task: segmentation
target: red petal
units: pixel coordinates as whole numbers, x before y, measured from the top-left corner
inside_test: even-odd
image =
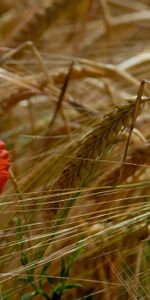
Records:
[[[5,143],[4,142],[0,140],[0,150],[3,149],[5,149]]]
[[[8,151],[5,149],[5,145],[3,141],[0,140],[0,192],[1,192],[4,186],[8,179],[9,175],[9,165],[10,167],[9,155]]]
[[[0,148],[0,160],[1,158],[4,159],[8,159],[9,155],[8,151],[4,149],[5,150],[1,150]]]

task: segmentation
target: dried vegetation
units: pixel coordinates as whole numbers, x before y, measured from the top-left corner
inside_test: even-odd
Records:
[[[106,300],[127,299],[150,299],[149,281],[150,245],[149,237],[150,157],[150,86],[146,83],[142,95],[138,94],[141,79],[150,80],[150,4],[148,0],[133,1],[111,0],[22,0],[18,1],[8,0],[0,0],[0,127],[1,137],[6,143],[11,155],[11,163],[10,180],[0,198],[1,237],[0,252],[1,273],[0,278],[1,285],[0,296],[2,300],[11,299],[102,299]],[[79,251],[77,259],[72,266],[75,251]],[[71,257],[68,264],[70,268],[68,273],[65,262]],[[72,281],[82,285],[73,285]],[[66,276],[68,287],[64,282]]]

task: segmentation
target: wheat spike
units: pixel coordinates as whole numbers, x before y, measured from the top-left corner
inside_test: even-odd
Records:
[[[121,129],[128,125],[132,117],[134,107],[134,103],[131,103],[124,106],[120,107],[115,111],[106,116],[103,121],[94,128],[83,140],[79,148],[76,153],[74,161],[69,163],[65,169],[57,184],[60,188],[67,187],[75,187],[79,186],[79,183],[83,181],[87,173],[91,172],[91,168],[95,162],[96,158],[99,157],[101,158],[110,148],[115,141],[117,136],[120,132]]]
[[[27,41],[32,41],[37,42],[40,38],[49,27],[50,26],[54,23],[55,23],[58,18],[65,14],[71,9],[71,10],[78,5],[77,1],[71,0],[73,1],[63,0],[58,0],[56,1],[48,1],[48,3],[44,6],[42,8],[37,6],[33,7],[31,13],[28,9],[22,17],[22,19],[20,22],[9,35],[6,39],[6,44],[11,45],[15,45],[22,42]]]
[[[45,81],[33,82],[34,86],[32,84],[28,87],[30,88],[19,87],[15,87],[8,89],[7,94],[5,89],[1,97],[0,106],[0,117],[3,117],[8,110],[12,107],[16,105],[18,103],[26,99],[28,99],[28,100],[32,97],[38,95],[47,95],[49,98],[49,89],[53,89],[53,93],[57,98],[59,94],[59,90],[58,88],[51,85],[50,85],[48,89],[47,87],[43,88],[44,82]],[[66,94],[65,101],[78,112],[87,114],[87,116],[96,116],[98,112],[89,109],[83,104],[78,101],[68,94]]]
[[[115,142],[116,138],[124,127],[128,126],[132,118],[133,112],[135,108],[135,103],[129,103],[124,106],[120,107],[115,111],[106,116],[103,121],[99,124],[84,138],[74,156],[74,159],[67,164],[65,168],[60,177],[54,185],[52,189],[63,189],[74,188],[86,186],[88,182],[92,179],[92,173],[98,165],[97,157],[99,160],[99,164],[102,158],[106,155],[112,146]],[[64,209],[60,210],[60,214],[58,219],[63,220],[67,215],[71,207],[73,206],[76,199],[79,195],[74,193],[74,194],[64,205]],[[62,200],[59,204],[57,200],[57,205],[58,206],[54,205],[54,213],[56,213],[61,206]],[[53,225],[57,226],[57,222]],[[63,221],[60,222],[63,223]]]

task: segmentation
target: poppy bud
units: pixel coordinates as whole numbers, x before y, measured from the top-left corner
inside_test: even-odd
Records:
[[[5,144],[4,142],[0,140],[0,192],[2,192],[4,186],[7,181],[7,180],[9,176],[9,165],[10,167],[9,155],[8,151],[5,148]]]

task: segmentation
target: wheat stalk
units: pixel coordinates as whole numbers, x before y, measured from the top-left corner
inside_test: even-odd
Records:
[[[120,68],[112,64],[101,63],[92,61],[89,59],[85,59],[79,58],[74,64],[73,68],[72,69],[71,79],[75,80],[76,79],[82,79],[87,77],[98,78],[106,78],[104,77],[110,78],[114,80],[123,80],[135,86],[135,87],[139,87],[139,81],[135,78],[129,73],[127,71]],[[55,83],[63,83],[67,71],[63,68],[60,68],[62,69],[52,72],[54,73],[50,72],[50,75],[53,79]]]
[[[111,22],[108,24],[112,26],[110,28],[114,35],[120,28],[123,28],[129,26],[136,26],[138,22],[148,22],[150,19],[150,13],[148,9],[145,5],[145,10],[133,12],[134,13],[125,14],[121,14],[121,16],[119,15],[120,16],[111,17]],[[103,38],[107,33],[108,32],[104,22],[101,22],[101,27],[99,24],[98,29],[96,28],[93,34],[94,35],[89,36],[86,41],[82,44],[82,52],[84,48],[84,51],[91,47],[91,45],[95,44],[100,38],[100,37]]]

